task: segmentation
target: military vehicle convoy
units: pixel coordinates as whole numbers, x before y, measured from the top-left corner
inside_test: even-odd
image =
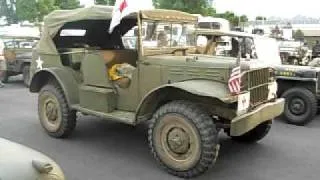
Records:
[[[39,39],[39,37],[25,36],[11,36],[2,35],[4,36],[0,36],[0,43],[3,43],[4,45],[3,53],[6,60],[7,66],[7,71],[5,72],[5,76],[2,78],[3,82],[8,82],[10,76],[15,76],[21,74],[23,75],[23,80],[25,85],[27,86],[29,85],[30,77],[30,65],[32,57],[32,49],[35,45],[36,43]]]
[[[277,47],[276,41],[270,38],[244,33],[233,32],[204,29],[196,31],[198,35],[209,35],[217,37],[224,36],[234,37],[244,43],[243,39],[250,39],[251,44],[243,43],[239,43],[241,47],[243,61],[242,63],[253,68],[264,66],[266,65],[274,68],[278,89],[277,93],[278,97],[286,98],[283,115],[281,115],[288,123],[296,125],[304,125],[313,120],[317,113],[318,107],[320,89],[318,83],[320,82],[319,78],[320,68],[320,61],[314,61],[312,66],[299,66],[282,64]],[[231,52],[226,52],[225,55],[230,56]],[[249,54],[249,59],[244,55]],[[236,46],[232,48],[240,48]],[[215,55],[214,53],[209,55]],[[251,48],[251,50],[247,50]]]
[[[58,164],[50,158],[43,154],[35,150],[29,148],[20,144],[13,142],[3,138],[0,138],[0,179],[3,180],[61,180],[65,180],[64,174],[62,170]]]
[[[38,93],[38,114],[41,125],[50,136],[57,138],[66,138],[73,132],[76,126],[76,113],[79,112],[134,126],[149,121],[148,138],[150,150],[157,162],[166,170],[173,175],[186,178],[198,176],[213,166],[218,156],[219,148],[219,133],[222,129],[234,140],[247,143],[252,143],[260,140],[266,136],[270,130],[273,118],[279,116],[284,110],[284,99],[275,97],[277,89],[273,69],[267,67],[252,69],[245,67],[239,67],[239,61],[233,57],[215,57],[196,53],[194,29],[188,27],[197,25],[197,17],[187,13],[173,10],[142,10],[125,17],[112,33],[107,33],[112,14],[113,8],[108,6],[93,6],[74,10],[60,10],[52,12],[44,20],[44,30],[40,40],[34,52],[31,67],[31,81],[29,89],[33,93]],[[126,32],[138,26],[137,46],[133,49],[126,49],[123,44],[122,37]],[[182,42],[174,43],[165,35],[173,32],[172,27],[179,26],[184,30]],[[143,39],[142,35],[142,23],[147,23],[151,30]],[[241,84],[231,80],[235,80],[237,69],[242,73]],[[157,45],[147,43],[157,38]],[[235,87],[240,91],[230,91]]]

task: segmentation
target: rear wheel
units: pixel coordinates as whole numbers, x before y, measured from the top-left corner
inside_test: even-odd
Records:
[[[262,139],[267,135],[271,128],[272,120],[269,120],[259,125],[250,131],[244,134],[245,135],[237,136],[231,136],[232,139],[236,141],[247,143],[254,143]]]
[[[50,136],[57,138],[62,138],[67,137],[71,134],[74,129],[76,125],[76,112],[70,109],[67,102],[62,90],[59,85],[55,84],[46,84],[41,90],[39,94],[38,101],[38,113],[40,120],[42,126]]]
[[[285,107],[283,115],[285,119],[286,119],[288,123],[298,125],[304,125],[311,121],[315,116],[317,112],[317,101],[316,97],[310,90],[303,88],[292,88],[283,93],[282,97],[285,98]]]
[[[23,67],[23,77],[24,85],[27,87],[29,87],[30,76],[29,72],[30,74],[30,67],[31,66],[27,65]]]
[[[154,115],[149,127],[148,138],[151,151],[155,158],[163,168],[167,170],[169,173],[179,177],[188,178],[197,176],[203,173],[211,167],[215,162],[218,155],[219,148],[218,139],[218,132],[211,117],[205,112],[193,103],[182,101],[174,101],[160,107]]]

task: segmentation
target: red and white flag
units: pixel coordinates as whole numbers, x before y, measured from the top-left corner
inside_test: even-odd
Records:
[[[235,93],[236,94],[240,93],[241,89],[241,77],[240,66],[238,66],[232,69],[230,77],[228,81],[228,86],[231,93]]]
[[[112,19],[109,28],[109,33],[112,33],[113,29],[118,25],[119,25],[122,18],[130,14],[131,13],[136,11],[136,8],[132,8],[129,3],[130,0],[116,0],[112,16]]]

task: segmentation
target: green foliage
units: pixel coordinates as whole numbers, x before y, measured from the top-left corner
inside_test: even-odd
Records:
[[[295,40],[303,41],[304,39],[304,33],[299,29],[295,31],[294,30],[293,37]]]
[[[262,16],[258,16],[254,19],[259,20],[267,20],[267,18]]]
[[[115,4],[115,0],[95,0],[95,4],[102,5],[114,5]]]
[[[234,26],[240,26],[240,23],[248,22],[248,17],[245,15],[243,15],[239,16],[234,13],[235,12],[228,11],[226,12],[221,14],[217,14],[216,16],[222,18],[227,19],[233,27]]]
[[[58,8],[60,7],[55,5],[55,0],[38,0],[38,3],[36,8],[38,12],[38,20],[41,21],[42,21],[44,16],[48,14],[54,10],[60,9]]]
[[[57,6],[61,9],[75,9],[81,7],[80,5],[80,1],[78,0],[55,0],[55,6]]]
[[[153,4],[156,8],[167,9],[173,9],[182,11],[194,14],[200,14],[204,16],[210,16],[224,18],[228,20],[229,20],[232,25],[237,26],[239,25],[239,16],[236,15],[232,12],[228,11],[222,14],[216,14],[216,10],[212,7],[210,7],[208,1],[206,0],[153,0]],[[246,15],[242,15],[241,17],[240,15],[240,21],[243,22],[247,22],[248,20],[247,16]]]
[[[38,15],[37,3],[36,0],[16,0],[16,13],[19,20],[20,21],[24,21],[29,20],[27,21],[33,22],[37,19]]]
[[[214,9],[208,6],[208,4],[207,0],[153,0],[153,4],[154,4],[156,8],[167,9],[171,9],[178,10],[194,14],[198,14],[207,15],[209,14],[212,15],[215,13]]]
[[[240,15],[240,21],[243,22],[248,22],[248,17],[246,15],[242,15],[241,17]]]
[[[7,0],[0,0],[0,17],[3,16],[5,16],[8,23],[8,24],[17,23],[18,21],[17,15],[16,14],[14,10],[15,2],[14,0],[9,0],[9,2],[7,5]]]

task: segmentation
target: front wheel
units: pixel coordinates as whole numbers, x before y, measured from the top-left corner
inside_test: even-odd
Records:
[[[317,99],[315,95],[309,90],[304,88],[292,88],[283,93],[282,97],[285,98],[285,107],[283,115],[285,119],[286,119],[288,123],[296,125],[304,125],[311,121],[316,115],[317,111]]]
[[[40,120],[42,126],[50,136],[57,138],[62,138],[67,137],[71,134],[74,129],[76,125],[76,112],[70,109],[67,102],[62,90],[59,85],[55,84],[46,84],[41,90],[39,94],[38,101],[38,113]]]
[[[253,129],[243,135],[239,136],[231,136],[232,139],[239,142],[250,143],[254,143],[262,139],[267,135],[271,128],[272,120],[269,120],[259,125]]]
[[[154,115],[149,127],[148,138],[151,151],[155,158],[163,168],[167,170],[169,173],[182,178],[189,178],[197,176],[203,173],[211,167],[215,162],[218,155],[219,148],[218,137],[218,132],[211,117],[207,113],[191,102],[183,101],[174,101],[160,107]]]

